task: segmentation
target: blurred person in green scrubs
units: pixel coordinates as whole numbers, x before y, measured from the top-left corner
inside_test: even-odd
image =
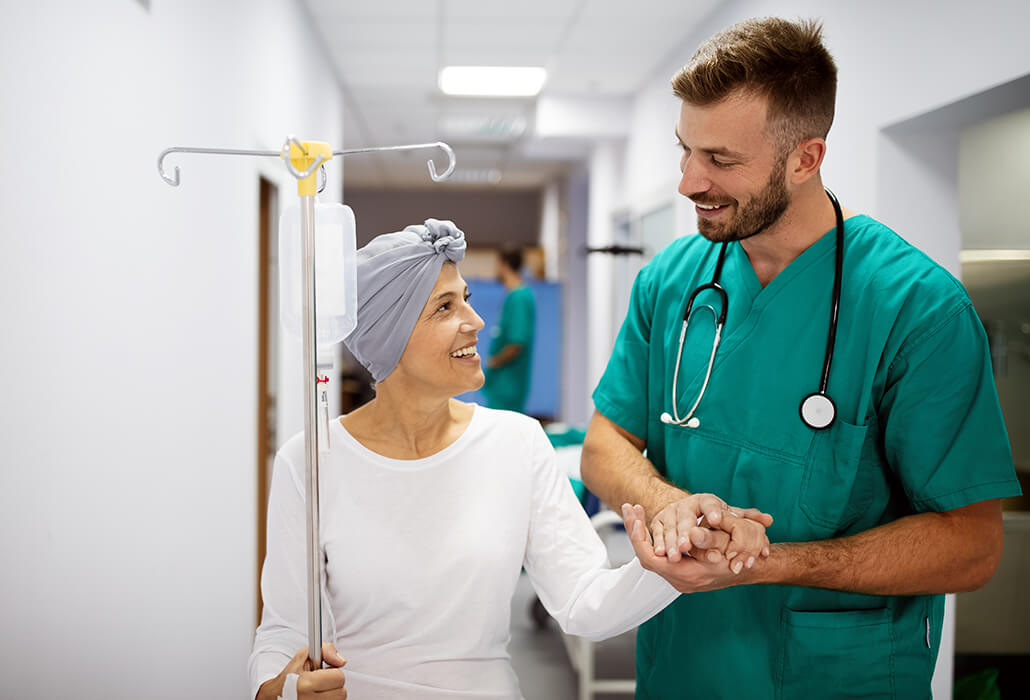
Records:
[[[1001,498],[1020,493],[996,393],[984,330],[961,284],[935,262],[872,217],[842,208],[825,192],[820,173],[835,105],[837,71],[816,22],[770,18],[742,22],[708,39],[672,81],[682,105],[674,133],[681,156],[679,193],[694,202],[700,235],[684,235],[660,252],[638,275],[613,355],[593,395],[596,410],[585,440],[581,474],[588,488],[610,505],[624,504],[635,534],[650,535],[654,553],[641,559],[685,594],[638,630],[637,697],[928,698],[942,631],[944,593],[975,590],[992,578],[1002,552]],[[732,550],[723,513],[730,503],[759,509],[771,544],[767,557],[745,558]],[[800,408],[812,393],[820,394],[824,421]],[[838,301],[835,341],[830,336],[833,302]],[[689,324],[683,328],[688,301],[697,289]]]
[[[535,322],[535,303],[532,291],[525,283],[522,276],[523,254],[520,249],[506,249],[499,252],[497,262],[497,277],[507,290],[499,320],[493,329],[485,371],[486,380],[483,389],[490,408],[523,412],[530,388]]]

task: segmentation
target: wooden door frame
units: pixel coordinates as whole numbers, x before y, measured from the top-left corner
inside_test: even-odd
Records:
[[[259,177],[258,293],[257,426],[257,500],[256,624],[260,624],[263,605],[260,582],[267,545],[266,535],[269,482],[268,457],[275,449],[269,434],[269,397],[275,387],[270,386],[272,377],[276,376],[276,368],[270,367],[270,334],[278,329],[276,319],[270,318],[271,296],[277,287],[277,281],[271,279],[270,266],[272,255],[272,228],[275,224],[274,215],[278,197],[278,188],[272,181],[264,177]]]

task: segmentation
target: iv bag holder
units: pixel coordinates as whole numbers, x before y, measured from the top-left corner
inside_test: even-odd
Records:
[[[329,158],[322,152],[314,158],[299,158],[297,153],[309,156],[307,146],[292,135],[287,137],[280,151],[179,147],[166,148],[158,157],[158,173],[172,187],[180,185],[180,168],[175,166],[171,177],[165,171],[164,160],[171,153],[184,153],[278,157],[283,159],[288,170],[298,181],[303,245],[303,352],[305,359],[305,455],[306,469],[308,620],[308,651],[314,670],[322,667],[321,594],[326,562],[321,552],[319,530],[318,446],[316,411],[315,270],[314,189],[302,186]],[[448,156],[448,166],[439,174],[432,159],[427,161],[430,177],[435,183],[447,179],[455,169],[456,161],[454,151],[447,143],[439,142],[331,151],[332,156],[345,156],[364,153],[439,148]],[[313,161],[305,168],[299,169],[291,162],[294,158]]]
[[[305,171],[298,171],[292,164],[288,156],[291,144],[297,145],[306,155],[307,152],[303,144],[291,135],[285,141],[280,151],[184,147],[171,147],[161,152],[158,159],[158,170],[162,179],[171,186],[178,186],[180,182],[180,170],[178,166],[173,166],[173,173],[170,177],[165,171],[164,160],[170,153],[186,153],[228,155],[236,155],[283,158],[290,173],[299,180],[308,177],[326,160],[321,156]],[[443,173],[438,173],[434,162],[430,159],[427,164],[431,179],[435,182],[443,181],[451,175],[456,165],[456,158],[453,150],[447,143],[438,141],[427,143],[333,151],[331,155],[343,157],[350,155],[376,152],[399,151],[433,148],[440,148],[448,156],[448,164]]]

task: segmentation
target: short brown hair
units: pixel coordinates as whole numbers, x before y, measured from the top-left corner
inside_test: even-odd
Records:
[[[523,252],[521,248],[505,247],[498,254],[501,261],[509,268],[516,273],[520,272],[523,266]]]
[[[696,51],[688,64],[674,76],[672,83],[674,95],[690,104],[705,105],[717,102],[738,90],[765,96],[769,102],[768,129],[786,153],[808,138],[826,137],[833,121],[837,78],[837,69],[832,57],[822,43],[822,25],[813,19],[794,22],[779,18],[763,18],[743,21],[710,37]]]

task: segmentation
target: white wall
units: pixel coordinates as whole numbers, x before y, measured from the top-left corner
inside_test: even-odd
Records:
[[[673,130],[679,105],[668,82],[704,38],[737,21],[753,16],[816,17],[823,21],[826,40],[839,68],[837,114],[829,138],[829,152],[823,169],[824,181],[852,208],[877,216],[879,212],[880,128],[1030,73],[1030,49],[1023,30],[1030,24],[1030,4],[1019,0],[993,0],[975,5],[957,0],[900,3],[887,0],[872,0],[863,3],[823,2],[816,0],[739,0],[727,3],[709,17],[673,57],[654,74],[636,97],[627,147],[625,193],[631,200],[668,183],[675,184],[678,154],[674,146]],[[900,232],[918,245],[931,244],[938,235],[931,225]],[[957,259],[958,241],[939,250],[939,256]],[[612,202],[613,208],[626,202]]]
[[[593,248],[609,246],[614,243],[612,202],[617,200],[623,187],[624,142],[618,141],[602,141],[595,146],[589,162],[590,178],[588,214],[588,245]],[[588,329],[587,380],[591,392],[600,380],[608,361],[618,329],[613,323],[610,305],[614,268],[612,256],[605,254],[591,254],[588,258],[587,293],[589,302],[588,317]]]
[[[1026,196],[1030,188],[1030,109],[1022,109],[966,129],[960,134],[958,171],[961,227],[964,238],[964,248],[1030,249],[1030,197]],[[1030,103],[1030,94],[1025,100]]]
[[[561,239],[562,219],[560,181],[554,180],[546,185],[543,190],[541,206],[540,245],[544,253],[545,273],[545,278],[550,281],[559,281],[561,274]]]
[[[281,182],[280,202],[291,196],[291,181],[276,160],[174,155],[169,161],[182,166],[182,186],[174,190],[161,181],[155,169],[157,153],[172,144],[277,149],[286,133],[340,142],[342,100],[301,5],[287,0],[153,2],[149,12],[132,0],[6,2],[0,30],[0,130],[7,144],[0,165],[0,295],[4,328],[0,336],[0,437],[4,446],[0,491],[3,572],[0,579],[0,695],[23,698],[244,698],[245,666],[253,629],[255,604],[257,251],[259,172]],[[339,184],[339,167],[329,174]]]
[[[590,182],[585,167],[576,169],[562,182],[562,216],[564,223],[562,228],[563,312],[563,338],[561,420],[584,429],[592,412],[591,392],[593,387],[588,384],[588,361],[589,346],[587,332],[589,323],[587,289],[588,262],[584,250],[588,243],[589,197]]]

